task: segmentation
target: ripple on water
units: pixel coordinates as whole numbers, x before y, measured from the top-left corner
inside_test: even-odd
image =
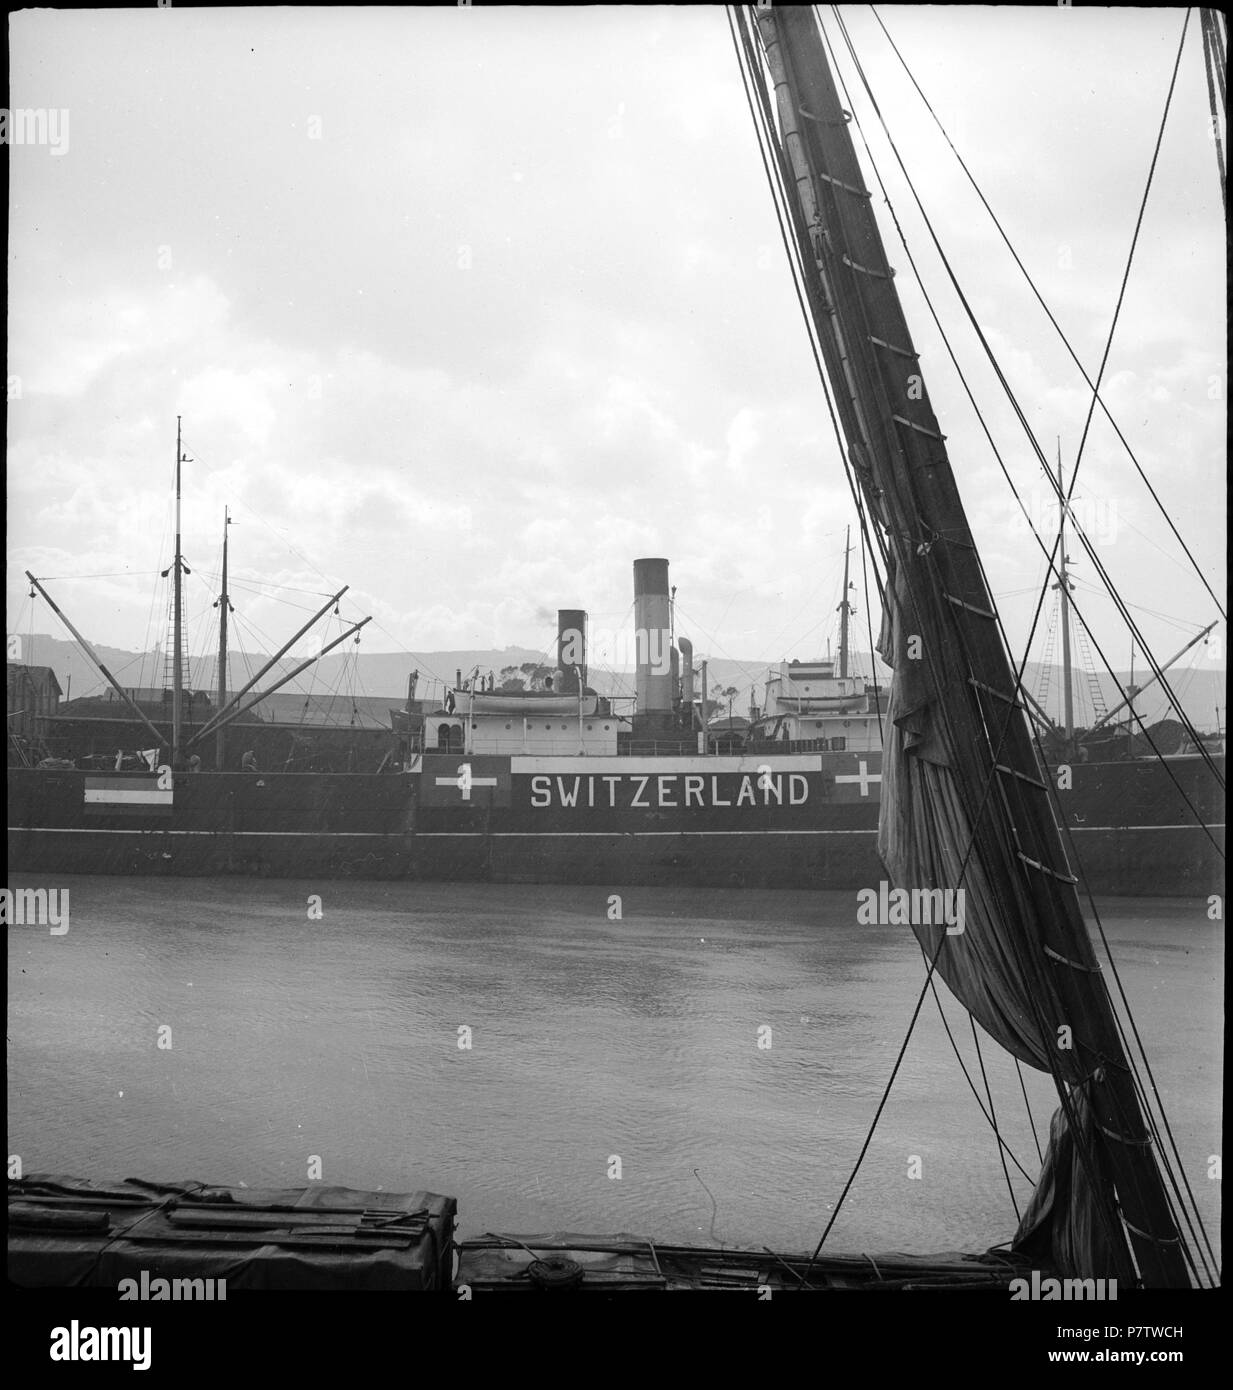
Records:
[[[357,1187],[439,1190],[459,1197],[462,1230],[630,1230],[658,1237],[812,1249],[864,1139],[923,981],[919,948],[900,931],[854,926],[849,894],[622,889],[622,919],[607,919],[608,890],[489,885],[355,884],[72,878],[72,927],[66,937],[10,930],[9,1069],[10,1146],[31,1170],[264,1185],[306,1182],[309,1155],[320,1155],[326,1181]],[[833,1249],[982,1249],[1011,1235],[1015,1222],[996,1150],[930,1001],[923,1012],[863,1166],[828,1243]],[[1204,917],[1174,902],[1105,908],[1105,931],[1127,947],[1125,976],[1184,1153],[1219,1153],[1221,939]],[[1008,1143],[1033,1177],[1037,1158],[1012,1062],[989,1043],[983,1051]],[[980,1074],[966,1017],[941,988],[958,1046],[978,1086]],[[1026,1075],[1036,1123],[1043,1132],[1054,1104],[1046,1079]],[[310,922],[304,905],[310,892],[321,893],[325,917]],[[171,1050],[156,1047],[159,1026],[171,1026]]]

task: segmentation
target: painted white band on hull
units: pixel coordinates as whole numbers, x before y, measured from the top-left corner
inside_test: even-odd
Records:
[[[242,836],[321,838],[359,838],[397,841],[426,838],[619,838],[786,835],[877,835],[877,828],[859,829],[832,828],[814,829],[623,831],[597,831],[589,832],[545,830],[517,832],[450,831],[380,832],[290,831],[227,831],[97,828],[89,827],[10,827],[9,834],[77,834],[88,835],[111,834],[138,836],[201,836],[215,839]],[[1197,833],[1202,827],[1191,825],[1141,825],[1137,826],[1092,826],[1070,827],[1070,833],[1155,833],[1169,831]],[[1210,823],[1206,829],[1223,831],[1226,823]]]
[[[171,807],[173,803],[173,792],[169,790],[146,789],[134,790],[103,789],[97,790],[87,788],[84,793],[84,803],[103,806],[114,805],[146,805]]]

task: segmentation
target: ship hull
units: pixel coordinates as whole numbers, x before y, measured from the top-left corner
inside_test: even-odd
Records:
[[[100,777],[80,772],[9,769],[9,865],[20,872],[450,880],[507,882],[857,889],[885,876],[876,851],[881,759],[878,753],[815,753],[733,757],[583,758],[426,755],[409,774],[177,774],[163,793],[152,776]],[[1222,891],[1223,800],[1214,777],[1199,757],[1074,765],[1057,796],[1066,821],[1068,853],[1092,892],[1125,895],[1202,895]]]

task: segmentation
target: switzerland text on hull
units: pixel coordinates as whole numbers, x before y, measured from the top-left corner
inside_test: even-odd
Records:
[[[84,773],[10,770],[9,846],[11,866],[25,872],[416,878],[572,883],[668,883],[847,889],[878,882],[883,875],[876,853],[880,755],[832,753],[768,758],[536,759],[429,755],[416,772],[402,775],[177,774],[171,803],[118,795]],[[1088,883],[1100,893],[1204,894],[1221,889],[1223,810],[1202,766],[1177,759],[1169,769],[1134,763],[1080,765],[1060,805]],[[1191,807],[1202,814],[1209,828],[1197,825]]]

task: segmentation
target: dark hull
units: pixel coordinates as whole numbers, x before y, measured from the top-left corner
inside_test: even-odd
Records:
[[[884,875],[876,850],[880,754],[825,753],[758,758],[468,759],[470,783],[459,781],[460,755],[426,757],[419,772],[400,774],[177,774],[167,806],[86,804],[89,773],[9,769],[9,865],[21,872],[248,876],[854,889],[877,883]],[[1092,892],[1131,895],[1202,895],[1223,890],[1223,795],[1201,759],[1074,765],[1072,786],[1057,793],[1069,833],[1068,850]],[[132,774],[132,787],[153,787],[153,777]]]

